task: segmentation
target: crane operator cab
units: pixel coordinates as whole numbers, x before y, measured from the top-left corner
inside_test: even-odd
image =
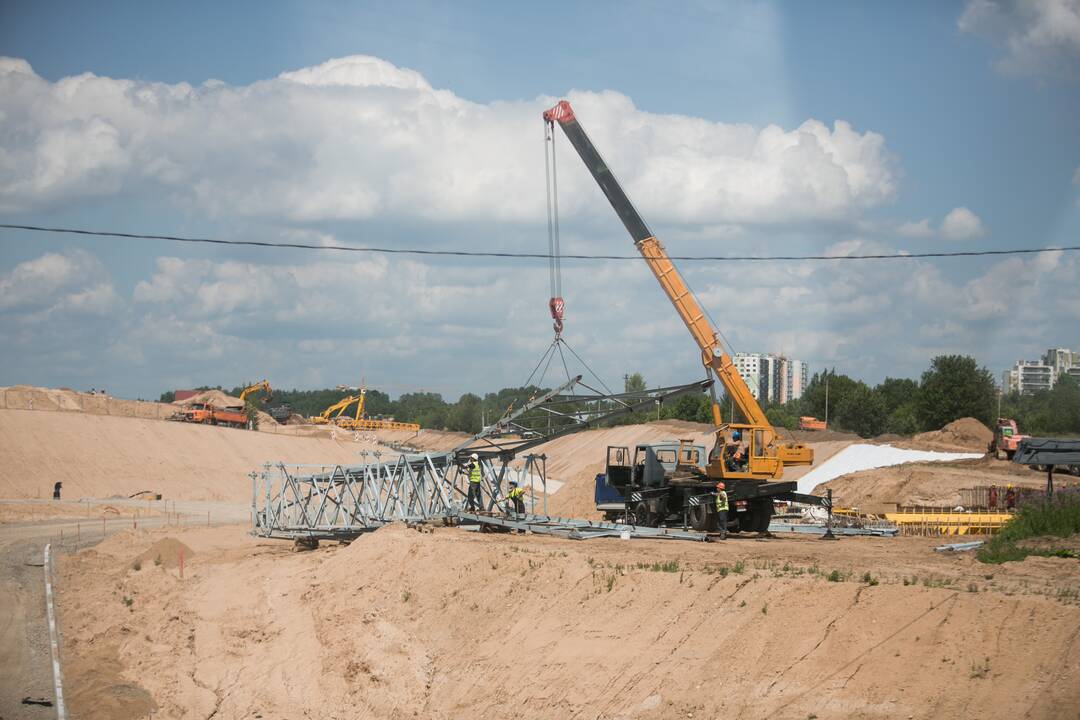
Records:
[[[727,434],[723,451],[724,463],[725,469],[731,472],[746,472],[749,447],[749,441],[743,438],[742,432],[738,429],[733,429]]]

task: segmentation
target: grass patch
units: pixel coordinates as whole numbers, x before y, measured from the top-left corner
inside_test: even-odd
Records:
[[[1076,553],[1067,549],[1051,548],[1036,549],[1017,545],[1020,540],[1042,536],[1067,537],[1080,532],[1080,489],[1067,489],[1058,492],[1050,499],[1040,497],[1023,504],[1009,522],[987,543],[978,550],[977,559],[984,563],[995,564],[1022,560],[1029,556],[1077,558]]]

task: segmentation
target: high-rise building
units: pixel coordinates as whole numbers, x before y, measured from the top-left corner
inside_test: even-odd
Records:
[[[761,355],[756,353],[749,353],[737,352],[734,356],[733,360],[737,370],[753,396],[760,401]]]
[[[801,397],[808,383],[808,365],[802,361],[789,359],[783,355],[739,352],[734,355],[733,360],[737,370],[758,402],[787,402]]]
[[[1053,369],[1053,374],[1055,379],[1062,374],[1074,366],[1074,353],[1070,350],[1066,348],[1051,348],[1042,356],[1042,364],[1049,366]]]
[[[1017,392],[1023,394],[1031,394],[1039,391],[1052,389],[1063,374],[1080,380],[1080,352],[1074,352],[1067,348],[1050,348],[1042,356],[1040,361],[1019,361],[1002,375],[1002,389],[1006,392]]]

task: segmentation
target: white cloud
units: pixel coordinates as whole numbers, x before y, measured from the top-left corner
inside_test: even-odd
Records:
[[[987,36],[1004,48],[1004,55],[998,62],[999,68],[1006,72],[1018,74],[1062,73],[1075,76],[1080,52],[1080,0],[970,0],[958,21],[960,30]]]
[[[82,250],[73,250],[63,253],[47,253],[35,259],[22,262],[0,277],[0,312],[20,313],[23,319],[39,318],[56,313],[68,313],[101,315],[109,311],[117,299],[107,273],[97,258]]]
[[[240,87],[214,81],[198,87],[81,75],[50,82],[36,75],[24,60],[0,58],[0,211],[61,207],[79,197],[151,191],[212,214],[303,222],[368,219],[537,221],[543,218],[543,172],[538,163],[541,112],[556,100],[547,96],[530,101],[474,103],[433,87],[419,74],[372,57],[339,58]],[[794,129],[719,123],[691,117],[648,113],[637,109],[628,97],[611,91],[570,93],[581,118],[645,215],[657,222],[762,223],[847,217],[891,198],[896,192],[897,170],[881,135],[857,131],[842,119],[831,127],[810,118]],[[610,214],[590,177],[560,137],[562,209],[568,216]]]
[[[961,240],[970,239],[982,236],[985,232],[980,218],[966,207],[956,207],[946,215],[941,226],[941,233],[944,238],[954,240]]]
[[[900,236],[911,238],[927,238],[934,235],[934,231],[930,224],[930,220],[925,218],[915,222],[908,222],[900,225],[897,231]]]

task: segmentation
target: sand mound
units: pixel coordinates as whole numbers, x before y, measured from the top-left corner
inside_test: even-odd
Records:
[[[185,562],[195,554],[190,548],[182,542],[172,537],[167,537],[153,543],[149,548],[140,554],[133,560],[132,565],[138,564],[143,567],[152,564],[168,568],[178,567],[180,555],[182,552]]]
[[[913,442],[930,446],[942,446],[980,452],[985,452],[993,437],[993,432],[976,419],[968,417],[953,421],[937,431],[926,432],[914,436]]]
[[[176,401],[172,404],[180,406],[189,406],[193,404],[212,404],[217,407],[223,407],[242,406],[244,403],[239,398],[228,395],[219,390],[212,389],[197,394],[189,398],[182,400]]]

